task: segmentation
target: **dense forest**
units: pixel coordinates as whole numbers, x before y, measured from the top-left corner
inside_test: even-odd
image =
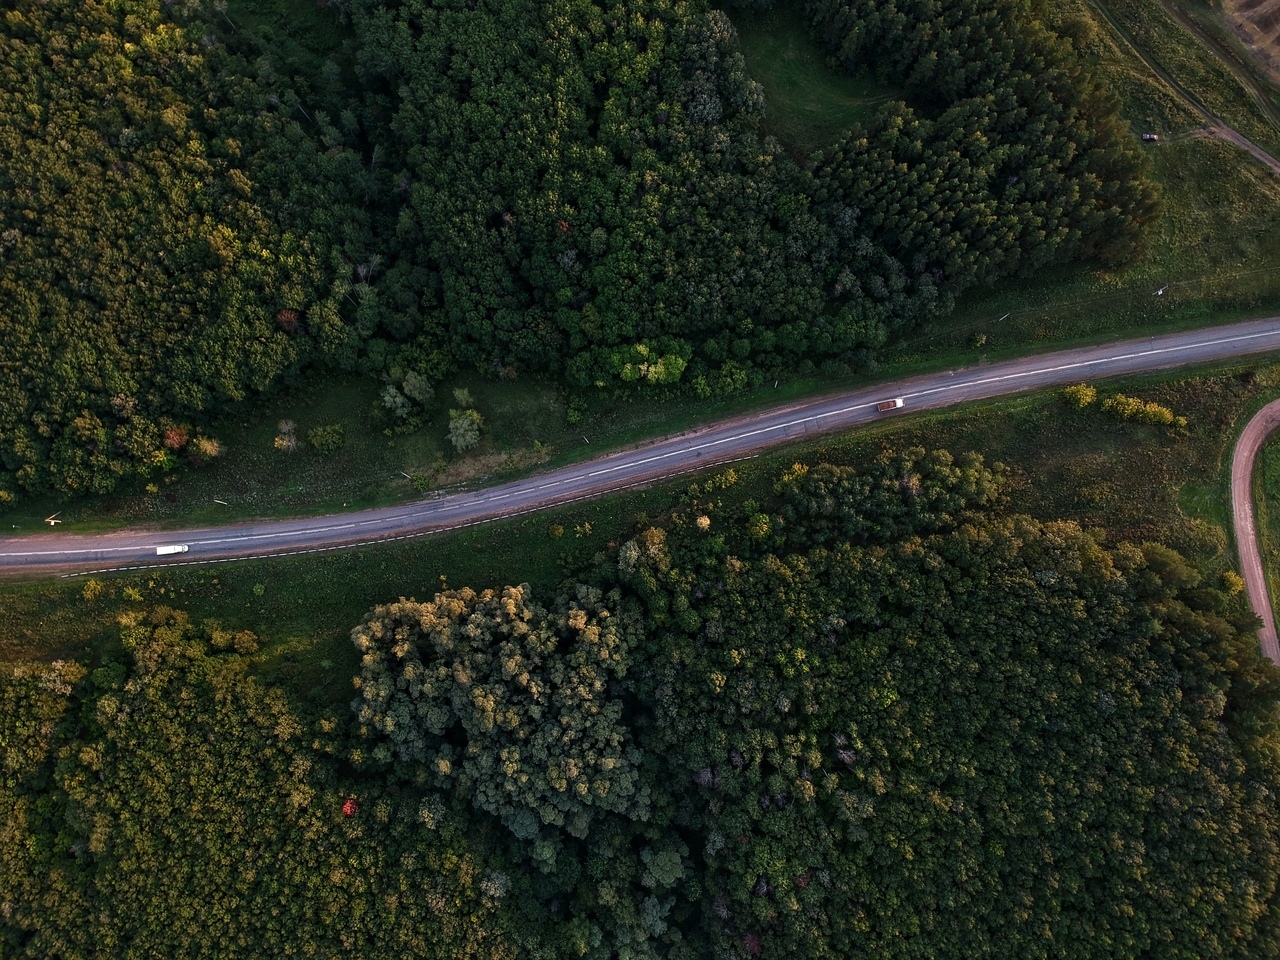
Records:
[[[867,368],[889,336],[940,317],[964,289],[1074,258],[1112,265],[1136,256],[1157,198],[1111,100],[1065,41],[1044,28],[1028,5],[1010,0],[807,3],[815,36],[850,73],[874,73],[903,93],[827,149],[796,158],[760,131],[769,104],[746,71],[730,12],[693,0],[405,0],[349,0],[328,5],[342,43],[302,65],[236,22],[225,4],[131,0],[69,4],[17,0],[0,21],[0,502],[30,491],[90,494],[220,454],[209,425],[219,413],[314,366],[361,371],[386,382],[386,416],[410,418],[432,400],[432,385],[459,369],[559,377],[571,390],[734,392],[772,375]]]
[[[375,607],[351,632],[359,663],[350,708],[295,700],[256,675],[256,637],[161,607],[124,618],[119,651],[97,661],[8,668],[0,690],[0,904],[0,950],[5,956],[302,955],[649,958],[740,957],[1273,957],[1280,860],[1279,672],[1261,659],[1239,586],[1209,580],[1175,552],[1154,544],[1106,543],[1074,526],[1008,514],[1003,467],[919,448],[884,455],[864,469],[797,464],[780,476],[767,502],[731,502],[732,471],[690,487],[680,506],[577,568],[558,592],[455,589]]]

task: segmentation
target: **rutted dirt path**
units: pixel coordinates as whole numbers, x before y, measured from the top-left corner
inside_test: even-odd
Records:
[[[1206,124],[1203,132],[1244,149],[1270,169],[1274,175],[1280,176],[1280,161],[1230,126],[1210,110],[1195,96],[1144,53],[1128,32],[1113,16],[1101,0],[1090,0],[1090,4],[1107,23],[1118,40],[1130,49],[1133,55],[1139,60],[1173,91],[1189,108],[1202,117]]]
[[[1249,70],[1233,55],[1233,51],[1170,0],[1159,0],[1160,6],[1169,17],[1179,24],[1225,67],[1229,70],[1246,91],[1255,104],[1273,126],[1280,130],[1280,111],[1272,101],[1269,92]],[[1276,12],[1280,15],[1280,5]]]
[[[1261,650],[1271,661],[1280,664],[1280,651],[1273,608],[1271,604],[1259,548],[1253,493],[1253,481],[1256,456],[1267,437],[1280,426],[1280,400],[1275,400],[1260,410],[1247,424],[1241,434],[1233,455],[1231,471],[1231,495],[1234,531],[1240,554],[1242,571],[1251,605],[1263,622],[1259,635]]]
[[[1255,61],[1276,86],[1280,88],[1280,0],[1224,0],[1222,7],[1223,18]]]

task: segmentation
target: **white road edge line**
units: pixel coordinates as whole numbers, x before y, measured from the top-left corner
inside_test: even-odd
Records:
[[[1280,335],[1275,328],[1254,333],[1200,340],[1063,364],[1059,364],[978,379],[965,379],[956,383],[903,394],[904,398],[915,398],[1093,366],[1118,364],[1130,360],[1182,352]],[[725,444],[787,429],[874,406],[874,402],[861,401],[853,404],[687,446],[682,446],[638,460],[634,460],[563,478],[530,488],[530,493],[576,480],[587,480],[629,469],[636,469],[686,453],[712,449]],[[268,539],[275,540],[340,532],[370,525],[409,521],[432,512],[440,512],[463,507],[461,502],[449,503],[447,498],[416,505],[402,514],[369,518],[341,523],[256,534],[188,541],[193,546],[216,546]],[[0,552],[0,557],[14,558],[137,551],[154,545],[141,544],[132,546],[15,552]],[[480,518],[463,524],[392,538],[361,541],[367,545],[449,530],[497,518]],[[143,569],[226,561],[210,560],[147,565],[135,569]],[[709,463],[691,465],[670,475],[676,476],[715,465]],[[513,491],[480,499],[479,504],[512,497]],[[256,559],[266,556],[291,556],[307,550],[256,555],[242,559]],[[616,489],[623,490],[655,481],[648,478]],[[599,495],[589,494],[560,503],[576,503]],[[506,516],[520,516],[532,511],[519,511]],[[719,461],[721,465],[737,461]]]

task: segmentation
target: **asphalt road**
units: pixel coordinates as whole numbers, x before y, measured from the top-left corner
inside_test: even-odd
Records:
[[[1264,441],[1280,424],[1280,400],[1276,400],[1261,409],[1244,427],[1233,454],[1231,474],[1231,494],[1233,513],[1233,523],[1246,589],[1252,608],[1264,623],[1258,637],[1262,651],[1272,662],[1280,663],[1280,645],[1258,544],[1253,495],[1253,483],[1255,459]]]
[[[494,487],[408,504],[324,517],[249,522],[177,531],[123,531],[87,536],[62,528],[39,536],[0,538],[0,574],[128,569],[305,553],[417,536],[578,501],[751,455],[763,449],[823,432],[843,430],[880,419],[992,397],[1123,374],[1225,360],[1280,349],[1280,316],[1268,319],[1103,346],[1076,349],[1000,363],[931,374],[745,416]],[[906,401],[901,412],[878,414],[874,402],[897,396]],[[156,556],[157,546],[186,544],[187,552],[173,556]]]

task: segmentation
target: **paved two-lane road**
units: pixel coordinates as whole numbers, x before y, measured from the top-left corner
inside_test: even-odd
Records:
[[[124,531],[88,536],[61,530],[38,536],[0,539],[0,574],[49,570],[79,571],[215,561],[304,552],[410,537],[581,500],[741,457],[815,433],[845,429],[885,417],[875,411],[876,400],[904,397],[906,413],[1085,380],[1223,360],[1280,349],[1280,317],[1250,322],[1109,345],[1070,350],[980,367],[931,374],[746,416],[495,487],[415,503],[324,517],[239,523],[225,526],[174,531]],[[157,557],[157,546],[187,544],[188,552],[171,557]]]

